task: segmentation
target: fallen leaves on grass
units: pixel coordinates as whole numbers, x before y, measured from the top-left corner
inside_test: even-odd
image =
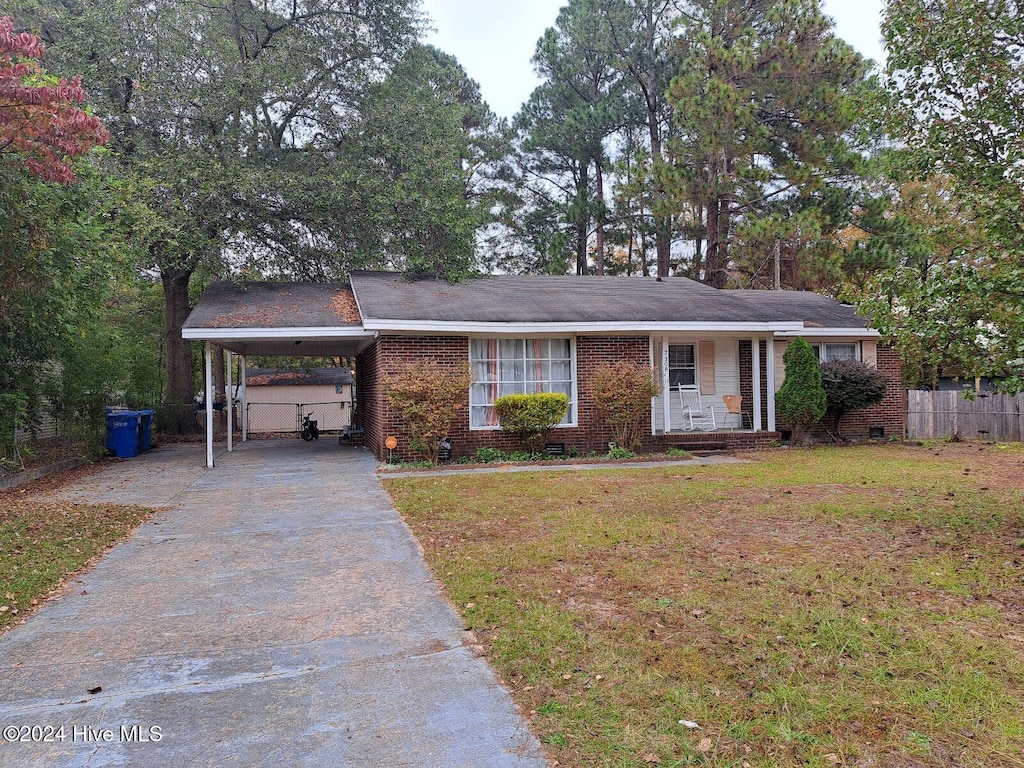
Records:
[[[1006,756],[1019,751],[1019,712],[1024,706],[1024,657],[1018,639],[1024,629],[1024,504],[1019,489],[1024,450],[987,447],[965,475],[962,450],[932,452],[900,446],[755,454],[750,464],[686,470],[671,469],[385,481],[456,604],[466,606],[463,615],[536,727],[553,758],[573,766],[643,766],[651,754],[667,765],[709,764],[788,767],[831,764],[969,768],[1020,767]]]
[[[40,604],[41,600],[107,548],[127,535],[153,511],[139,507],[80,504],[44,498],[19,488],[0,494],[0,584],[4,584],[4,605],[0,607],[0,632]],[[56,484],[58,480],[50,480],[49,486]]]

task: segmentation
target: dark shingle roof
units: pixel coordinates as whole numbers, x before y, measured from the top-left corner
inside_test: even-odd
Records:
[[[454,284],[434,279],[411,281],[395,273],[356,271],[351,276],[351,284],[262,282],[240,285],[227,282],[212,283],[184,324],[185,329],[364,328],[401,327],[403,323],[500,324],[566,323],[583,325],[599,323],[672,324],[802,323],[804,327],[861,330],[868,325],[852,308],[811,292],[720,290],[683,278],[540,276],[497,276],[474,278]]]
[[[240,285],[229,282],[215,282],[208,287],[184,324],[183,328],[249,328],[328,327],[361,326],[361,321],[351,288],[347,285],[332,283],[257,282]]]
[[[679,323],[767,323],[800,322],[812,327],[863,329],[867,325],[852,309],[829,298],[808,292],[719,290],[684,278],[541,276],[495,276],[469,279],[455,284],[433,279],[410,281],[394,273],[354,272],[350,277],[366,325],[372,328],[374,320],[492,323],[590,323],[626,322]]]

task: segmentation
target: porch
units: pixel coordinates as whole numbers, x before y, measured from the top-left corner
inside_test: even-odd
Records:
[[[706,333],[699,337],[667,335],[651,337],[651,357],[656,377],[661,383],[661,393],[652,400],[652,436],[675,436],[718,435],[714,442],[726,442],[725,435],[737,433],[776,433],[775,412],[776,372],[783,347],[777,347],[773,336],[746,338],[733,335]]]

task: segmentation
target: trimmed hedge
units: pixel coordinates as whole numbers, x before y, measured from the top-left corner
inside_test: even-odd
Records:
[[[532,453],[541,453],[546,436],[568,414],[569,404],[569,397],[562,393],[509,394],[498,398],[494,405],[502,431],[517,435],[525,448]]]

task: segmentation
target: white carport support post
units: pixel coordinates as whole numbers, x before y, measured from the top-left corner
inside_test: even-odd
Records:
[[[213,437],[213,387],[212,364],[212,342],[206,340],[204,351],[205,385],[204,398],[205,402],[206,424],[207,468],[214,468]]]
[[[766,347],[767,394],[767,430],[774,432],[776,429],[776,409],[775,405],[776,385],[775,353],[774,344],[774,335],[768,337]]]
[[[667,336],[662,336],[661,353],[662,390],[663,394],[662,400],[664,425],[663,433],[668,434],[672,430],[671,418],[670,382],[669,367],[669,341]]]
[[[233,401],[232,380],[233,356],[231,350],[226,350],[226,390],[227,426],[227,448],[229,452],[233,452]]]
[[[762,430],[761,389],[761,371],[760,348],[760,337],[754,337],[752,341],[752,358],[753,428],[756,432]]]
[[[247,377],[247,371],[246,367],[247,361],[245,355],[240,355],[239,374],[242,392],[241,409],[241,438],[242,442],[246,442],[248,438]]]

